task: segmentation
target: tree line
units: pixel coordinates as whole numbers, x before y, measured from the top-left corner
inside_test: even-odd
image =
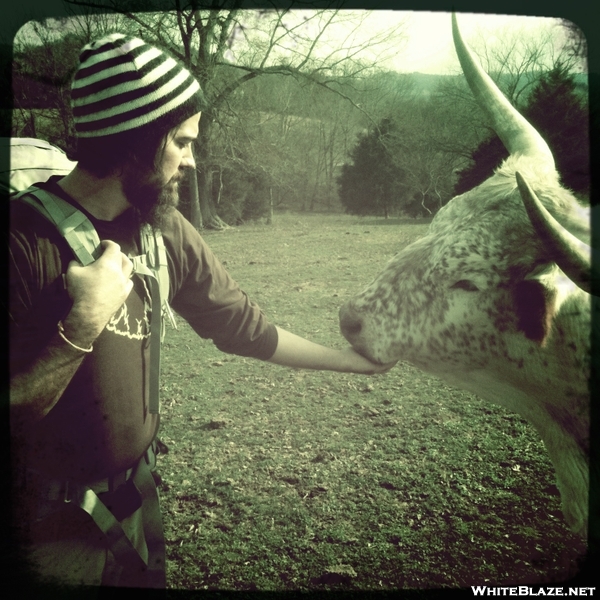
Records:
[[[364,14],[334,10],[291,11],[282,9],[240,10],[241,2],[212,1],[210,11],[191,8],[171,12],[135,13],[136,2],[104,2],[86,14],[81,10],[68,21],[36,23],[15,44],[13,68],[13,135],[45,138],[72,154],[76,146],[70,117],[69,88],[81,47],[92,39],[114,30],[140,36],[172,53],[197,75],[209,104],[201,119],[199,140],[195,143],[196,170],[186,183],[182,209],[197,227],[220,227],[270,215],[274,207],[316,211],[344,210],[358,214],[433,214],[454,195],[457,183],[468,181],[464,173],[478,163],[476,150],[490,134],[484,123],[476,119],[471,99],[460,76],[442,78],[433,90],[423,90],[416,76],[385,71],[361,57],[361,49],[380,47],[383,54],[403,45],[403,29],[377,33],[359,46],[350,40],[340,46],[326,45],[326,33],[334,24],[343,22],[347,28],[359,28]],[[561,89],[554,111],[570,110],[570,133],[557,135],[556,157],[566,156],[564,138],[579,139],[587,105],[571,72],[574,53],[563,53],[548,66],[537,55],[519,72],[514,65],[523,59],[513,53],[495,74],[524,107],[538,93],[537,103],[545,114],[551,114],[544,104],[554,89]],[[582,168],[578,153],[565,168]],[[577,191],[586,192],[584,176]]]
[[[471,189],[489,178],[509,153],[494,132],[485,132],[482,140],[463,156],[459,146],[452,147],[452,139],[460,140],[461,132],[442,119],[443,113],[439,108],[445,101],[443,86],[434,97],[425,102],[418,100],[407,102],[402,113],[395,112],[361,134],[338,178],[340,199],[347,212],[359,215],[364,214],[425,216],[433,215],[450,199]],[[586,96],[576,76],[562,63],[558,61],[549,72],[528,75],[535,78],[534,86],[517,105],[524,116],[533,124],[550,146],[563,184],[585,199],[589,194],[589,129]]]

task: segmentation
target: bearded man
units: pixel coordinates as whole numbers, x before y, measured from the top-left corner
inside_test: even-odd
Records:
[[[161,230],[166,248],[170,286],[169,304],[201,337],[210,339],[223,351],[294,367],[364,373],[385,371],[349,349],[340,351],[322,347],[274,326],[237,286],[189,222],[176,210],[179,182],[187,169],[195,168],[191,145],[196,141],[204,98],[196,79],[171,56],[141,40],[116,33],[84,46],[72,87],[72,106],[78,142],[77,166],[65,177],[55,177],[37,187],[74,205],[90,220],[101,238],[102,256],[86,267],[77,263],[69,245],[51,222],[24,201],[11,201],[10,261],[11,429],[18,524],[30,564],[38,576],[57,583],[165,588],[164,541],[157,493],[151,473],[158,415],[149,410],[149,384],[151,295],[144,277],[133,275],[130,257],[140,254],[140,229],[145,223]]]

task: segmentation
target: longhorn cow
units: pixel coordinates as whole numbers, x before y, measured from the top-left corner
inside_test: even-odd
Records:
[[[453,384],[521,414],[539,431],[555,467],[565,520],[573,530],[585,536],[588,513],[589,455],[591,288],[596,276],[592,276],[589,216],[567,189],[561,187],[550,149],[536,130],[516,111],[474,59],[462,39],[453,14],[452,25],[455,48],[471,90],[510,154],[492,177],[474,189],[451,200],[435,216],[426,235],[398,253],[371,284],[340,309],[341,332],[357,351],[379,364],[404,360]]]

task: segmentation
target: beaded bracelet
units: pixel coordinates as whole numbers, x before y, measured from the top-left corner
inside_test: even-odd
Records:
[[[82,352],[87,353],[91,353],[93,350],[93,345],[88,349],[82,348],[72,343],[64,334],[64,327],[62,321],[58,321],[58,332],[61,338],[68,344],[75,349]]]

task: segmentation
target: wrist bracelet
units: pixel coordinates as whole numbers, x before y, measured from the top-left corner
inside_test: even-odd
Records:
[[[88,349],[82,348],[72,343],[64,334],[64,327],[62,321],[59,321],[57,327],[58,325],[58,333],[61,338],[68,344],[75,349],[82,352],[87,353],[91,353],[93,350],[93,345]]]

